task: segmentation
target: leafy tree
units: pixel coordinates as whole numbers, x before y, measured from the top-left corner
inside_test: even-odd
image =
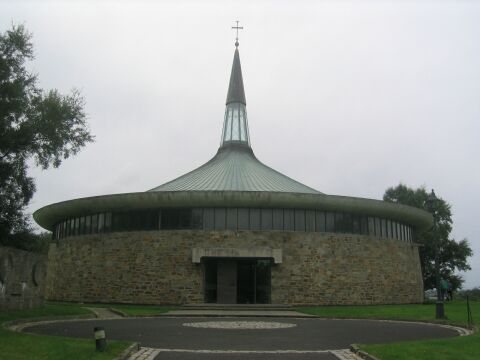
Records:
[[[419,249],[422,272],[425,290],[436,288],[435,267],[435,247],[438,240],[439,250],[440,277],[450,281],[454,290],[459,289],[464,281],[462,277],[454,272],[470,270],[471,268],[466,259],[474,254],[473,253],[466,239],[456,242],[450,235],[453,223],[452,219],[451,206],[444,200],[439,197],[433,209],[436,213],[437,224],[435,234],[435,240],[433,237],[433,228],[423,232],[415,234],[415,241],[421,245]],[[428,211],[425,205],[428,195],[425,187],[414,189],[408,187],[403,184],[387,189],[383,197],[384,201],[392,202],[417,207]]]
[[[46,91],[38,87],[37,75],[28,71],[26,67],[28,62],[34,59],[33,47],[30,35],[22,25],[15,26],[0,35],[0,244],[28,248],[32,241],[32,228],[24,211],[35,191],[35,180],[28,176],[28,161],[33,159],[36,165],[46,170],[49,166],[58,167],[63,160],[76,153],[89,142],[94,140],[87,127],[84,109],[84,101],[80,93],[74,89],[69,95],[62,95],[56,90]]]
[[[480,287],[475,287],[475,288],[468,290],[462,290],[457,292],[456,297],[457,299],[466,300],[466,299],[468,295],[469,300],[476,301],[480,301]]]

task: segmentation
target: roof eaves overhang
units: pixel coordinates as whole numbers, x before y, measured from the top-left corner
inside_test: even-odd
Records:
[[[268,192],[226,191],[176,191],[168,192],[159,191],[155,192],[143,192],[116,194],[82,198],[52,204],[39,209],[32,215],[39,225],[48,230],[52,230],[55,224],[68,218],[110,211],[122,211],[161,208],[224,207],[250,207],[315,209],[329,211],[341,211],[358,214],[383,217],[408,224],[419,230],[425,230],[431,227],[433,223],[433,219],[430,213],[414,207],[370,199],[332,195],[295,193]]]

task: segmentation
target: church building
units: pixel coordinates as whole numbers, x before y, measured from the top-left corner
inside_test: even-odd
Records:
[[[423,301],[423,287],[418,249],[414,234],[433,225],[431,215],[421,209],[372,199],[327,195],[288,177],[262,163],[255,154],[250,141],[243,79],[237,40],[233,59],[220,145],[216,154],[202,166],[169,182],[144,192],[115,194],[75,199],[45,206],[34,213],[34,219],[42,227],[53,232],[54,239],[48,255],[47,296],[49,300],[149,304],[193,304],[210,303],[233,304],[371,304],[414,303]],[[278,144],[278,153],[288,150]]]

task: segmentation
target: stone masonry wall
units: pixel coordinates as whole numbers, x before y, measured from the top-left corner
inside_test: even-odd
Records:
[[[361,235],[322,233],[315,233],[248,231],[180,231],[129,232],[71,237],[59,240],[58,245],[51,246],[49,254],[47,295],[49,299],[67,301],[140,303],[147,304],[179,304],[203,302],[203,274],[202,265],[192,263],[192,247],[236,248],[283,248],[283,263],[272,265],[271,295],[272,303],[281,304],[356,304],[417,303],[423,301],[423,287],[418,250],[417,246],[396,240],[380,239]]]
[[[7,247],[0,247],[0,309],[22,309],[38,307],[42,306],[44,301],[45,284],[46,264],[47,257],[44,255]]]

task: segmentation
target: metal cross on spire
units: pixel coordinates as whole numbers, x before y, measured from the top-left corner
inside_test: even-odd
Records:
[[[239,27],[239,22],[237,19],[236,24],[237,22],[236,26],[233,26],[232,29],[236,29],[236,40],[235,45],[237,48],[239,44],[238,39],[238,31],[239,29],[243,29],[243,27]]]

